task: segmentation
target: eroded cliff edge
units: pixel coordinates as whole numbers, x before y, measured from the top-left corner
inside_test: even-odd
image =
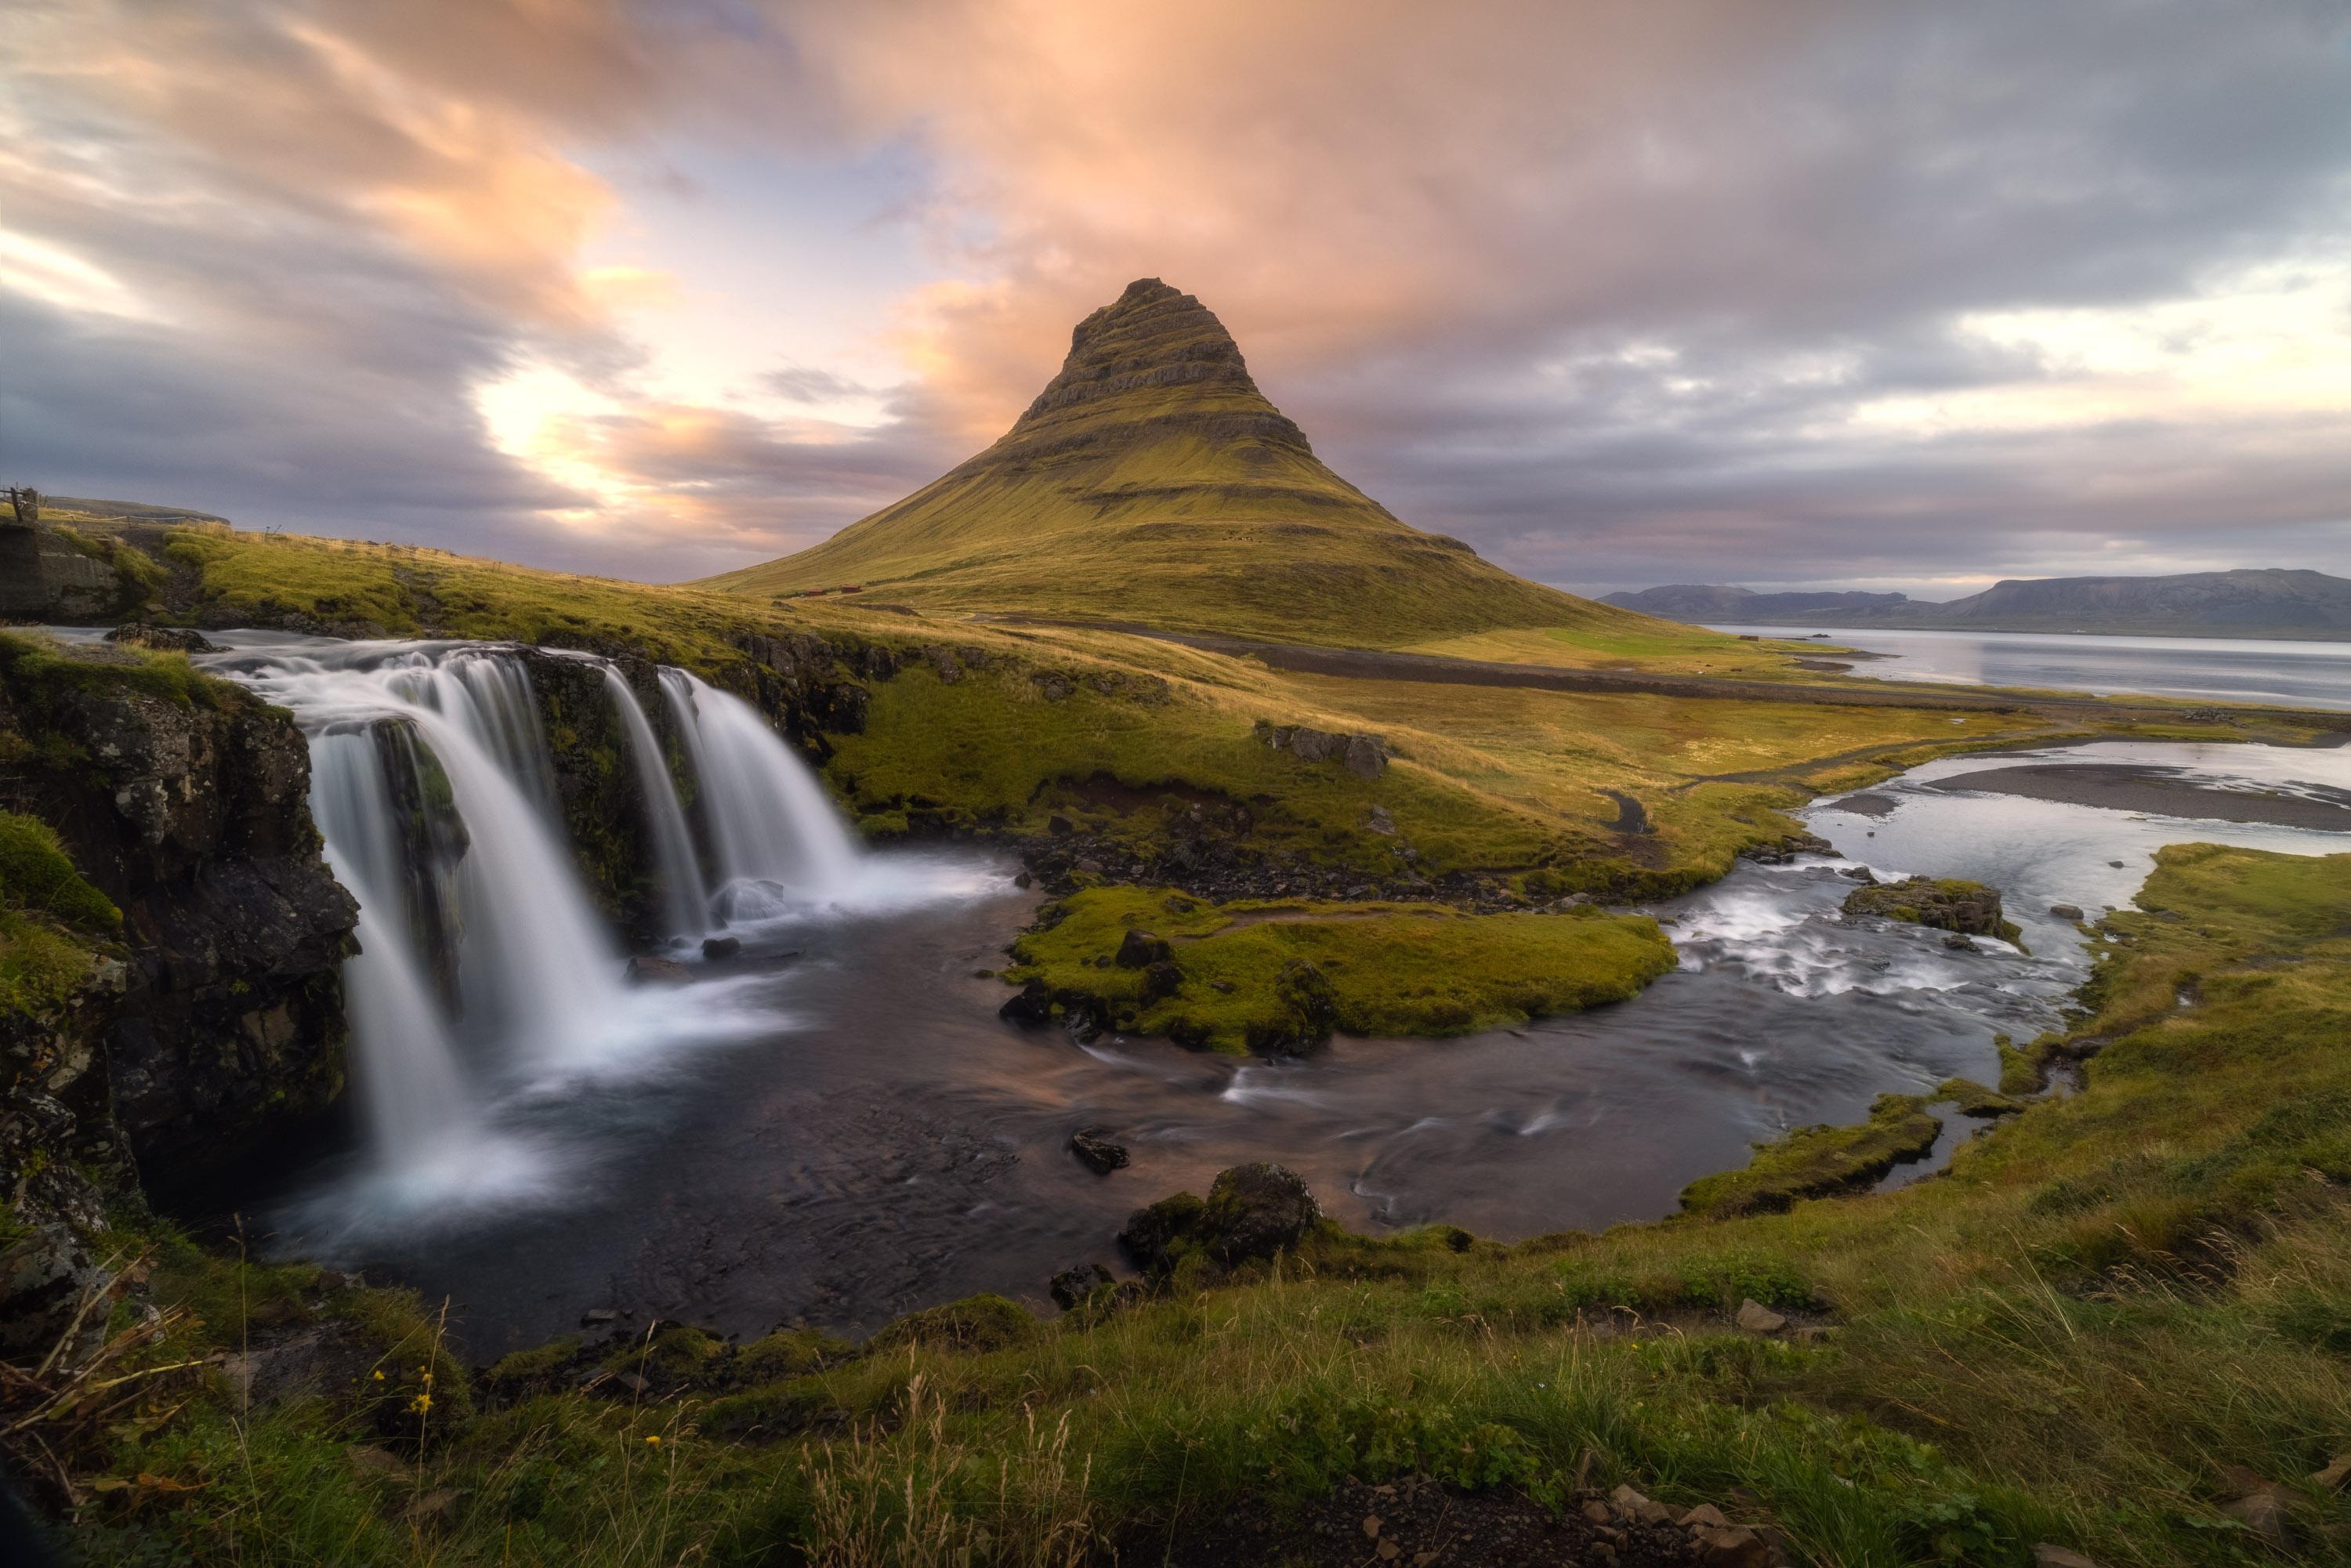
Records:
[[[172,657],[110,648],[71,652],[0,633],[0,807],[30,849],[2,867],[15,960],[38,946],[43,966],[11,965],[12,994],[0,1010],[0,1176],[8,1205],[0,1314],[28,1333],[43,1320],[40,1291],[90,1266],[72,1256],[76,1237],[97,1227],[108,1204],[199,1185],[328,1110],[343,1090],[346,1030],[340,963],[353,947],[358,906],[329,873],[308,808],[308,751],[290,716]],[[96,896],[78,895],[88,916],[60,915],[47,889],[76,874]]]

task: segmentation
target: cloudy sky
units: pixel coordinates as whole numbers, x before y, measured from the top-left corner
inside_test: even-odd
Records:
[[[1195,292],[1233,329],[1262,385],[1336,467],[1416,525],[1458,535],[1524,574],[1586,591],[1679,580],[1886,587],[1946,597],[2001,576],[2309,565],[2351,576],[2351,8],[2335,0],[1771,0],[1389,3],[1384,0],[984,0],[795,5],[748,0],[12,0],[0,9],[0,476],[63,493],[185,504],[258,526],[391,539],[645,579],[685,579],[797,549],[914,487],[997,436],[1058,365],[1073,322],[1142,275]]]

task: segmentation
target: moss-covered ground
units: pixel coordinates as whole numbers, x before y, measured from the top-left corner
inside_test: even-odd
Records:
[[[1166,890],[1101,886],[1081,891],[1049,908],[1039,927],[1016,942],[1009,982],[1039,981],[1055,994],[1083,993],[1118,1028],[1229,1051],[1313,1042],[1332,1030],[1354,1035],[1452,1035],[1627,998],[1675,964],[1674,951],[1652,919],[1604,915],[1588,904],[1568,915],[1526,913],[1468,915],[1440,905],[1238,902],[1216,906]],[[1155,963],[1121,963],[1122,949],[1147,935],[1164,943],[1165,956]]]
[[[2276,1560],[2229,1508],[2255,1481],[2275,1486],[2304,1562],[2345,1561],[2351,1519],[2313,1476],[2351,1437],[2351,861],[2187,845],[2164,851],[2137,912],[2110,917],[2076,1041],[2103,1040],[2074,1095],[2038,1101],[1959,1147],[1949,1174],[1889,1193],[1796,1201],[1784,1212],[1680,1219],[1501,1247],[1441,1228],[1374,1242],[1326,1228],[1282,1263],[1221,1279],[1196,1270],[1141,1305],[1040,1322],[987,1300],[925,1313],[856,1352],[806,1337],[737,1349],[669,1332],[629,1357],[562,1346],[470,1382],[434,1348],[434,1314],[402,1299],[162,1244],[156,1293],[192,1308],[110,1367],[120,1377],[327,1328],[353,1345],[319,1394],[247,1407],[224,1363],[179,1367],[92,1393],[36,1424],[73,1480],[86,1561],[278,1563],[1077,1563],[1171,1540],[1246,1496],[1280,1500],[1410,1472],[1559,1498],[1578,1476],[1778,1525],[1800,1562],[1855,1568],[1955,1563],[2024,1566],[2036,1542],[2070,1545],[2107,1564],[2231,1564]],[[1813,1344],[1740,1333],[1729,1318],[1749,1299],[1832,1328]],[[593,1353],[601,1376],[554,1374]]]

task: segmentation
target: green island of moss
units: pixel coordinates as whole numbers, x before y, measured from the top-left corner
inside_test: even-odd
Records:
[[[1683,1189],[1681,1203],[1684,1214],[1719,1218],[1741,1214],[1786,1210],[1798,1199],[1829,1196],[1873,1184],[1899,1163],[1925,1158],[1941,1132],[1941,1121],[1927,1113],[1924,1097],[1885,1093],[1873,1102],[1868,1121],[1854,1125],[1817,1125],[1800,1128],[1770,1144],[1760,1145],[1748,1167],[1702,1177]]]
[[[1372,1036],[1454,1035],[1628,998],[1676,964],[1672,947],[1651,918],[1605,915],[1587,904],[1566,915],[1518,912],[1470,915],[1440,904],[1250,902],[1211,904],[1166,889],[1089,887],[1049,907],[1036,927],[1018,939],[1006,981],[1037,985],[1064,1006],[1080,997],[1111,1027],[1228,1051],[1312,1045],[1332,1032]]]

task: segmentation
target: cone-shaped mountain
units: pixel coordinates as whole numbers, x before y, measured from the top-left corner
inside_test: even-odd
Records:
[[[799,554],[709,580],[709,587],[778,594],[856,585],[872,596],[935,612],[993,612],[1372,646],[1516,626],[1655,625],[1646,618],[1530,582],[1483,561],[1463,542],[1411,528],[1317,459],[1304,433],[1260,393],[1232,336],[1200,301],[1155,279],[1142,279],[1076,326],[1065,364],[1002,439],[921,490]]]

